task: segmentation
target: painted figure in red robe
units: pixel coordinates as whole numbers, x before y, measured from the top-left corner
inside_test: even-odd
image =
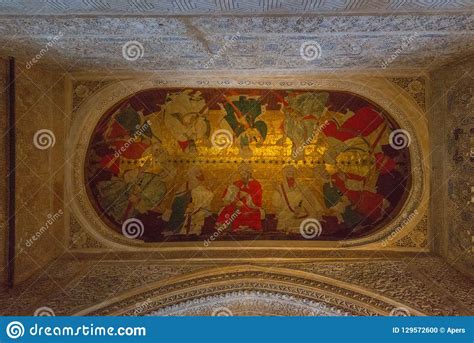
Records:
[[[262,227],[261,219],[264,214],[262,207],[262,186],[258,181],[252,178],[252,172],[251,168],[248,164],[242,163],[239,167],[239,173],[241,178],[228,187],[224,193],[223,198],[225,206],[220,212],[216,222],[216,227],[220,227],[223,225],[230,225],[233,231],[242,230],[253,230],[260,231]],[[234,218],[231,220],[228,218]]]

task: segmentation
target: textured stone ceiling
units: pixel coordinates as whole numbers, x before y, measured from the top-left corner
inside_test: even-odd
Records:
[[[208,14],[257,14],[261,13],[282,14],[294,13],[319,14],[331,13],[342,14],[365,13],[401,13],[411,11],[419,11],[438,12],[472,10],[474,6],[473,0],[325,0],[1,0],[0,9],[4,14],[62,14],[66,12],[70,14],[112,14],[185,15]]]
[[[474,1],[467,1],[366,1],[356,0],[352,1],[268,0],[263,1],[199,0],[154,1],[150,0],[68,0],[22,1],[0,0],[0,54],[17,56],[19,63],[34,65],[40,64],[72,71],[101,70],[189,70],[215,69],[304,71],[309,70],[367,70],[432,69],[450,61],[474,53]],[[301,56],[301,46],[309,43],[308,55]]]

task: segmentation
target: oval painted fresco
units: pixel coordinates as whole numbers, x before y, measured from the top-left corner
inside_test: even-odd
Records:
[[[105,113],[96,127],[90,140],[87,154],[85,180],[89,197],[99,216],[112,229],[131,239],[138,239],[148,242],[175,241],[202,241],[206,246],[217,240],[344,240],[366,236],[380,229],[398,215],[411,189],[410,157],[408,149],[409,137],[383,109],[361,97],[347,92],[303,90],[195,89],[150,89],[135,94],[123,100]]]

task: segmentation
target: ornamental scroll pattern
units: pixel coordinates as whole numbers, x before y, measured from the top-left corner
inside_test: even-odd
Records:
[[[243,272],[227,273],[223,275],[215,275],[164,286],[154,289],[87,314],[92,315],[112,315],[125,308],[130,308],[147,301],[151,308],[160,308],[192,299],[206,297],[216,294],[228,293],[237,290],[256,290],[264,292],[272,292],[305,298],[313,301],[326,303],[331,307],[335,307],[348,312],[367,316],[390,311],[394,306],[375,298],[348,289],[342,288],[322,282],[273,273],[253,272]],[[319,292],[315,289],[323,289],[337,295],[330,295]],[[159,295],[168,293],[172,295],[153,299]],[[178,292],[192,286],[194,290]],[[240,279],[259,279],[259,281],[245,281]],[[364,302],[368,307],[357,305]],[[206,286],[195,288],[199,284]],[[375,311],[369,308],[376,307]],[[306,288],[316,288],[311,290]],[[288,285],[289,283],[295,286]]]
[[[100,80],[92,81],[87,80],[83,81],[73,81],[72,108],[73,106],[72,115],[72,119],[74,119],[74,116],[77,110],[81,105],[85,101],[93,95],[97,91],[111,83],[110,81],[98,81]]]
[[[399,77],[397,78],[389,78],[390,81],[398,86],[410,94],[410,95],[417,103],[422,109],[426,111],[426,91],[425,86],[426,82],[423,77]]]
[[[70,241],[70,248],[74,249],[95,248],[93,249],[101,248],[105,248],[105,246],[95,239],[85,230],[84,231],[82,227],[73,214],[70,217],[69,227]]]
[[[126,315],[165,316],[209,316],[218,313],[219,309],[224,308],[228,315],[237,316],[247,316],[251,315],[268,316],[347,316],[352,314],[334,306],[329,306],[324,303],[299,298],[292,296],[277,293],[254,291],[238,291],[191,300],[154,311],[150,310],[151,306],[151,300],[138,305],[133,311],[129,311]]]

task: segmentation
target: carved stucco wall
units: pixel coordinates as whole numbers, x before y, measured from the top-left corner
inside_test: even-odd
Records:
[[[406,7],[400,11],[390,8],[390,1],[340,1],[315,1],[315,6],[293,10],[275,5],[277,1],[246,1],[222,10],[214,9],[215,16],[204,15],[198,6],[176,12],[157,8],[142,12],[131,5],[140,1],[128,1],[121,6],[112,0],[110,6],[99,11],[106,15],[88,15],[94,2],[88,1],[81,11],[74,10],[71,1],[63,1],[65,9],[49,12],[48,6],[19,10],[24,15],[0,17],[0,53],[12,54],[26,62],[38,53],[39,49],[51,46],[39,62],[51,68],[88,72],[92,70],[100,71],[161,70],[236,70],[252,75],[256,70],[270,72],[280,71],[347,70],[356,71],[370,69],[376,74],[384,70],[411,69],[429,69],[474,51],[472,39],[472,4],[464,6],[458,2],[456,10],[460,13],[446,13],[446,7],[450,7],[450,1],[430,2],[424,6],[421,1],[393,1],[393,6]],[[308,61],[300,57],[300,48],[304,42],[318,42],[321,49],[320,58]],[[138,60],[131,61],[122,55],[122,46],[136,46],[141,52]],[[366,7],[363,11],[378,12],[387,4],[386,15],[373,15],[359,12],[357,8]],[[346,6],[351,15],[335,15],[318,7],[332,8],[336,14]],[[268,16],[270,6],[276,6],[275,12],[282,11],[281,15]],[[205,1],[211,6],[229,2]],[[42,3],[29,1],[29,6],[36,7]],[[169,8],[174,6],[175,1],[168,1]],[[44,15],[30,16],[44,10]],[[140,45],[132,45],[132,41],[138,41]],[[123,17],[120,12],[131,14]],[[258,2],[261,6],[251,6]],[[238,37],[231,42],[231,37]],[[302,3],[307,1],[292,1]]]
[[[471,291],[473,281],[451,268],[441,258],[426,256],[408,256],[404,258],[387,257],[382,258],[342,260],[331,259],[309,262],[255,262],[243,265],[239,262],[229,263],[221,261],[159,261],[152,259],[121,259],[117,254],[106,254],[87,259],[62,259],[53,261],[33,283],[26,283],[15,289],[5,293],[0,293],[0,315],[31,315],[37,308],[45,306],[51,308],[56,315],[87,314],[105,315],[109,314],[144,315],[158,311],[163,314],[169,314],[190,302],[203,305],[209,299],[223,300],[230,296],[251,292],[260,292],[266,296],[273,294],[274,306],[280,306],[281,315],[296,313],[284,304],[284,300],[293,299],[301,305],[322,304],[329,308],[360,315],[388,315],[395,307],[407,308],[412,315],[473,315],[474,297]]]
[[[0,183],[0,289],[6,282],[7,239],[7,159],[7,152],[6,148],[7,144],[7,137],[6,133],[7,129],[7,99],[6,95],[7,77],[7,69],[8,64],[6,59],[0,58],[0,125],[1,146],[0,151],[0,180],[2,180]]]
[[[64,251],[64,217],[61,213],[64,209],[63,197],[64,165],[64,124],[66,117],[64,110],[64,77],[60,74],[55,73],[37,66],[28,69],[17,63],[16,77],[16,121],[17,143],[16,170],[16,244],[15,267],[15,283],[21,282],[41,268],[45,266]],[[50,131],[34,137],[40,130]],[[54,145],[44,149],[48,145],[54,141]]]
[[[436,231],[433,238],[435,250],[448,260],[452,265],[465,272],[474,275],[474,230],[472,225],[474,220],[473,213],[474,208],[473,193],[474,158],[473,153],[474,147],[474,62],[472,58],[442,68],[432,72],[432,94],[429,106],[430,117],[434,172],[432,180],[431,213]]]
[[[467,0],[448,1],[438,0],[433,1],[423,0],[386,0],[375,5],[371,2],[357,0],[331,1],[310,0],[306,1],[270,0],[255,1],[241,0],[212,1],[206,0],[180,0],[140,1],[114,0],[89,1],[79,0],[69,0],[67,1],[50,1],[46,2],[30,1],[5,2],[0,4],[0,9],[3,13],[12,15],[14,14],[61,15],[65,13],[78,15],[83,14],[100,14],[141,15],[145,14],[156,15],[168,15],[229,14],[233,15],[250,13],[257,14],[316,14],[338,13],[343,14],[370,13],[403,13],[411,11],[438,12],[456,12],[473,10],[473,3]]]

